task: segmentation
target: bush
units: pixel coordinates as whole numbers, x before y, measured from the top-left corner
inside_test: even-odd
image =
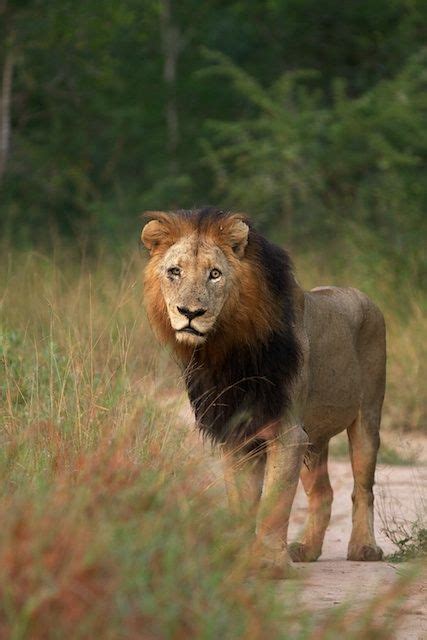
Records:
[[[407,265],[414,269],[420,282],[425,274],[425,264],[422,258],[427,190],[424,178],[427,154],[426,116],[427,51],[421,50],[392,80],[383,80],[358,98],[347,97],[344,83],[337,80],[330,105],[316,86],[316,75],[311,72],[288,72],[267,89],[223,55],[209,52],[205,55],[213,62],[209,72],[228,77],[233,90],[251,106],[250,114],[238,121],[209,123],[213,142],[204,141],[205,159],[214,173],[217,197],[230,205],[257,215],[266,227],[281,228],[288,242],[319,244],[354,235],[354,229],[372,230],[381,242],[376,242],[401,270]]]

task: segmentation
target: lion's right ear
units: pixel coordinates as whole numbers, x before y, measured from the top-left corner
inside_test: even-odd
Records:
[[[162,212],[146,212],[143,217],[153,218],[144,227],[141,234],[141,240],[150,252],[151,256],[165,245],[170,246],[174,243],[170,235],[170,230],[167,224],[167,214]]]

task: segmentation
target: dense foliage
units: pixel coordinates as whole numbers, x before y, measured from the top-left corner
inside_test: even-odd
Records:
[[[185,207],[208,202],[248,209],[268,226],[281,227],[296,238],[332,236],[351,220],[379,232],[399,255],[416,252],[427,198],[424,176],[427,147],[426,114],[426,53],[422,49],[427,6],[422,0],[363,0],[357,3],[339,3],[334,0],[268,0],[232,1],[114,0],[89,3],[78,0],[1,2],[0,62],[3,76],[2,124],[12,123],[7,142],[2,126],[1,226],[15,241],[60,233],[82,236],[88,233],[114,236],[136,230],[138,212],[145,208]],[[8,64],[10,99],[7,103]]]

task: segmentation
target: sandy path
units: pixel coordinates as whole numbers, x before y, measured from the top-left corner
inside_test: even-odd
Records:
[[[334,495],[332,518],[326,534],[322,557],[315,563],[302,563],[294,566],[305,582],[300,600],[312,610],[324,611],[350,600],[354,610],[387,589],[400,577],[403,565],[385,562],[367,563],[346,561],[347,544],[351,533],[351,494],[353,481],[349,462],[332,461],[329,466]],[[379,465],[377,469],[376,500],[376,520],[375,525],[377,540],[386,554],[396,551],[394,547],[381,531],[383,527],[379,513],[392,512],[402,519],[410,522],[414,520],[426,499],[427,479],[427,467],[410,467]],[[425,574],[415,584],[404,604],[405,619],[395,635],[400,640],[425,640],[427,636],[427,583]],[[304,521],[306,509],[306,500],[301,486],[299,486],[293,510],[290,531],[290,540],[294,539]]]

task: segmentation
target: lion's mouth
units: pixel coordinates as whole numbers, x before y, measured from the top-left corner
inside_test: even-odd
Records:
[[[189,325],[185,327],[176,331],[179,333],[183,333],[182,332],[188,333],[199,337],[204,337],[205,335],[206,334],[202,333],[193,327]]]

